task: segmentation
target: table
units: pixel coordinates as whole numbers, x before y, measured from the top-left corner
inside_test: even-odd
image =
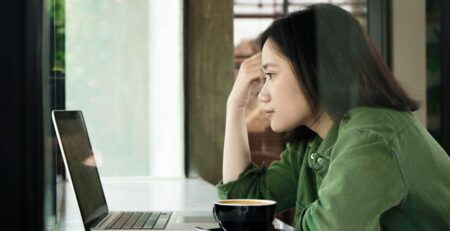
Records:
[[[159,179],[140,177],[126,177],[122,178],[101,178],[107,203],[110,210],[126,211],[130,210],[139,211],[158,211],[162,210],[175,211],[210,211],[215,201],[219,199],[217,192],[214,186],[203,180],[198,178],[177,178]],[[63,204],[58,230],[65,231],[79,231],[84,229],[83,224],[74,193],[73,188],[70,182],[64,183],[65,189]]]

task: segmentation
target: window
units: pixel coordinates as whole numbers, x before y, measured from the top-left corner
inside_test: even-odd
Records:
[[[337,5],[352,13],[360,22],[366,28],[366,4],[365,0],[359,1],[353,1],[337,0],[333,1],[317,0],[289,0],[234,0],[234,29],[235,63],[235,76],[236,78],[241,62],[245,59],[260,51],[256,38],[262,32],[271,24],[273,20],[290,12],[296,11],[314,3],[321,3],[325,2]],[[257,164],[268,163],[278,159],[285,145],[282,134],[273,132],[270,127],[270,123],[264,117],[261,106],[256,97],[250,99],[246,109],[246,118],[250,148],[252,160]],[[278,215],[278,218],[290,224],[294,223],[293,222],[295,211],[291,210]]]
[[[263,0],[234,0],[234,35],[235,57],[235,78],[238,72],[240,64],[243,60],[259,52],[259,47],[256,41],[257,36],[272,23],[273,20],[288,13],[302,9],[309,5],[316,3],[331,3],[341,7],[350,12],[359,20],[363,27],[367,27],[367,5],[365,0]],[[252,160],[259,164],[263,162],[269,163],[273,160],[278,159],[280,154],[284,147],[284,143],[282,139],[282,135],[275,133],[271,130],[268,122],[264,117],[256,97],[254,97],[249,102],[246,113],[247,125],[249,136],[249,140],[252,156]]]
[[[83,110],[90,137],[101,176],[151,176],[180,177],[184,176],[183,109],[182,63],[182,1],[176,0],[167,1],[123,0],[80,1],[66,0],[65,61],[66,108],[70,110]]]

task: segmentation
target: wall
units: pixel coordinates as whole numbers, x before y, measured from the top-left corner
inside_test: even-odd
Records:
[[[392,68],[395,76],[402,84],[413,98],[419,101],[421,105],[420,110],[414,113],[422,123],[426,126],[426,36],[426,27],[425,0],[392,0]]]

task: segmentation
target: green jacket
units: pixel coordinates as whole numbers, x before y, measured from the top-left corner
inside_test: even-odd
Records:
[[[238,180],[225,184],[221,182],[217,186],[220,198],[258,198],[271,199],[278,202],[277,212],[296,207],[295,230],[334,231],[344,230],[371,231],[386,229],[390,231],[441,230],[450,230],[450,158],[441,147],[411,113],[379,108],[367,108],[363,107],[350,110],[348,118],[336,123],[323,141],[318,135],[309,140],[288,144],[279,161],[274,161],[269,167],[250,165],[240,176]]]

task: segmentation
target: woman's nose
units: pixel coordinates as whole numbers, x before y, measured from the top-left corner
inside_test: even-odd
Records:
[[[258,94],[258,101],[266,103],[270,101],[270,96],[268,92],[267,91],[267,85],[265,82],[263,86]]]

